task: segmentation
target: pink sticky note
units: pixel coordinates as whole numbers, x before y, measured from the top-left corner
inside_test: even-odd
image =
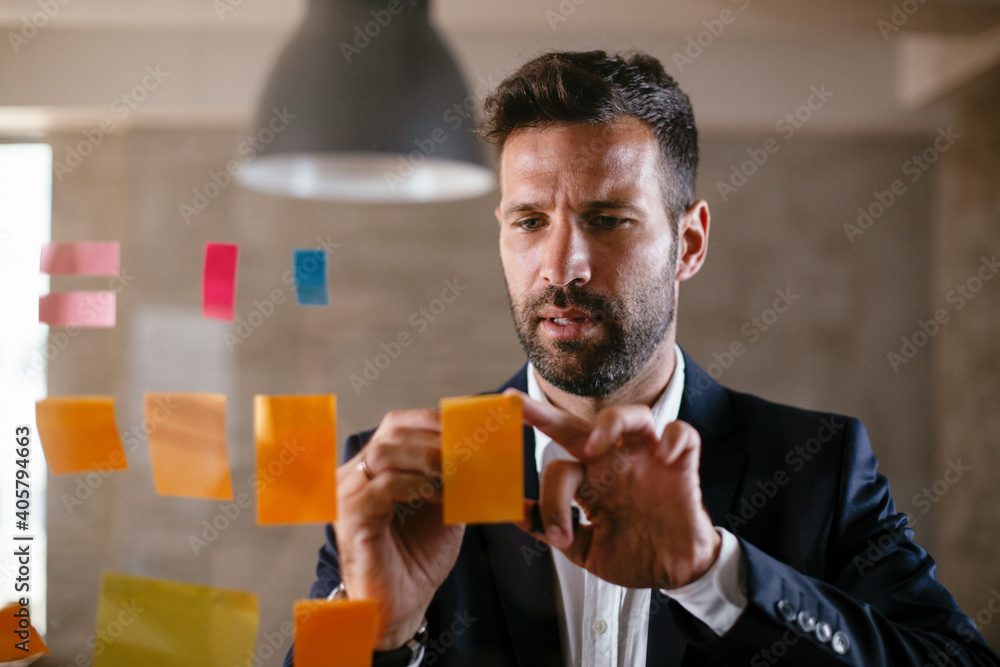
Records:
[[[118,275],[120,267],[120,247],[118,242],[56,242],[42,245],[40,272],[52,275]]]
[[[39,321],[53,326],[68,326],[102,328],[114,327],[116,323],[116,293],[112,291],[77,291],[64,293],[50,293],[39,298]]]
[[[207,243],[206,248],[204,275],[203,304],[203,316],[207,318],[226,320],[234,320],[235,296],[238,250],[238,245],[228,244]]]

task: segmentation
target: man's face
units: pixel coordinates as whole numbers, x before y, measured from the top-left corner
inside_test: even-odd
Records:
[[[521,344],[543,379],[563,390],[580,396],[597,397],[612,394],[643,371],[672,326],[676,302],[677,246],[663,199],[658,145],[650,128],[638,119],[627,117],[606,125],[571,124],[515,131],[504,145],[499,170],[502,198],[496,214],[500,225],[500,250],[515,323]]]

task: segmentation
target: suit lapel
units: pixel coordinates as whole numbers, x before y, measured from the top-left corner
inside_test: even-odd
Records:
[[[742,446],[738,423],[727,391],[716,382],[685,353],[685,383],[678,419],[693,425],[701,436],[700,474],[703,502],[714,524],[724,526],[724,518],[733,506],[747,460],[747,455]],[[679,667],[682,663],[686,642],[672,622],[669,599],[654,591],[654,600],[651,604],[647,650],[647,667]]]
[[[731,508],[736,496],[747,460],[737,418],[727,390],[716,382],[685,353],[685,387],[678,418],[689,423],[697,429],[702,439],[702,444],[699,469],[704,503],[715,525],[724,525],[724,518]]]
[[[480,526],[483,543],[493,576],[496,594],[500,601],[520,667],[558,665],[563,663],[555,597],[556,593],[554,568],[548,546],[536,540],[512,524]],[[534,431],[527,424],[524,428],[524,474],[526,498],[538,499],[539,484],[534,451]],[[511,387],[527,392],[526,366],[498,391]]]

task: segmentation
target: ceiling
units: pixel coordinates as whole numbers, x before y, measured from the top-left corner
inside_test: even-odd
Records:
[[[481,0],[436,0],[431,3],[437,25],[446,31],[479,32],[543,32],[551,29],[547,12],[564,13],[568,20],[557,22],[558,30],[582,33],[602,32],[610,28],[615,32],[677,34],[700,30],[704,19],[714,17],[726,8],[745,13],[744,29],[759,34],[799,33],[819,30],[826,33],[867,32],[875,29],[878,20],[889,20],[894,5],[916,8],[904,27],[909,31],[975,33],[1000,24],[1000,3],[992,0],[843,0],[833,2],[817,0],[616,0],[505,0],[501,2]],[[181,26],[223,30],[296,24],[304,15],[308,0],[64,0],[52,0],[60,5],[51,25],[61,27],[173,28]],[[39,0],[5,0],[0,6],[0,25],[14,25],[40,10]]]
[[[693,99],[700,126],[715,131],[767,128],[806,99],[812,86],[826,85],[834,94],[830,104],[817,114],[807,131],[921,131],[947,120],[947,110],[926,103],[1000,60],[1000,2],[981,0],[807,0],[436,0],[431,2],[434,20],[456,53],[473,89],[490,87],[535,52],[550,49],[640,49],[659,57]],[[7,36],[32,32],[29,20],[41,26],[21,45],[0,44],[0,130],[9,133],[91,123],[107,115],[113,102],[141,80],[146,67],[161,66],[170,76],[131,113],[128,122],[205,124],[246,122],[269,70],[287,38],[306,15],[307,0],[50,0],[58,8],[51,17],[42,14],[40,0],[5,0],[0,6],[0,32]],[[691,47],[698,38],[706,48]]]

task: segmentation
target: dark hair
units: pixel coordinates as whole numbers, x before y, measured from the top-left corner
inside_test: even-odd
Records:
[[[694,184],[698,158],[696,130],[690,101],[657,59],[642,53],[608,55],[605,51],[553,52],[536,57],[509,76],[484,100],[480,136],[494,147],[499,157],[508,138],[515,130],[567,123],[603,124],[624,116],[633,116],[647,123],[653,131],[660,146],[664,199],[670,219],[676,223],[680,213],[694,202]]]

